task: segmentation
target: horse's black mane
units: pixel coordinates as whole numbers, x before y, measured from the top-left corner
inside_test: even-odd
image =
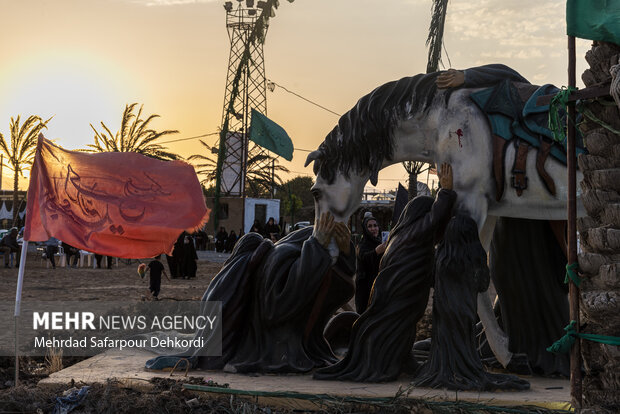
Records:
[[[319,175],[329,182],[333,182],[336,172],[339,170],[348,177],[351,170],[355,172],[370,171],[371,180],[376,185],[376,177],[385,159],[392,160],[394,149],[393,132],[398,121],[414,113],[428,108],[437,93],[435,81],[440,72],[421,74],[386,83],[360,99],[354,107],[341,117],[337,125],[326,137],[324,141],[319,147],[314,166],[314,175]],[[445,92],[446,103],[452,90],[450,89]]]

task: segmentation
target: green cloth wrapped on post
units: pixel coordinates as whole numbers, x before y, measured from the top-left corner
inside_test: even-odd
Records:
[[[549,352],[560,354],[569,352],[577,337],[578,338],[609,345],[620,346],[620,337],[609,336],[603,335],[578,333],[575,327],[576,321],[572,320],[569,325],[564,328],[566,334],[552,345],[545,349]]]
[[[570,36],[574,36],[580,38],[614,43],[620,45],[620,0],[568,0],[566,7],[567,33]]]

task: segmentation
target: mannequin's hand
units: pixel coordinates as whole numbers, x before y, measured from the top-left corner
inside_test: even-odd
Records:
[[[330,242],[332,235],[335,226],[334,219],[330,212],[325,212],[321,214],[318,222],[315,227],[314,236],[317,240],[323,247],[327,248]]]
[[[454,87],[458,87],[464,84],[465,80],[464,72],[453,69],[449,69],[438,76],[436,80],[436,84],[439,89],[445,89]]]
[[[451,165],[448,163],[443,163],[438,173],[440,183],[442,188],[449,190],[453,190],[453,174]]]
[[[336,222],[334,229],[334,236],[337,245],[341,253],[348,255],[350,252],[350,242],[351,234],[346,224],[340,222]]]

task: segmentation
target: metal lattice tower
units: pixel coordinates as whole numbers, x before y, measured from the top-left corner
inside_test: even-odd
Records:
[[[249,38],[254,29],[261,9],[253,8],[253,1],[246,1],[247,7],[239,0],[237,8],[233,9],[229,1],[226,10],[226,24],[231,45],[228,65],[222,125],[229,116],[228,132],[225,145],[226,151],[222,166],[220,189],[222,196],[245,196],[245,181],[248,160],[268,152],[248,140],[248,136],[251,117],[251,108],[263,114],[267,113],[266,86],[263,47],[263,42],[249,42]],[[236,80],[247,46],[250,52],[248,64],[241,73],[241,77]],[[254,168],[268,168],[269,162],[265,160],[263,165],[255,165]],[[229,115],[230,101],[234,99],[233,112]],[[237,84],[238,90],[234,91]]]

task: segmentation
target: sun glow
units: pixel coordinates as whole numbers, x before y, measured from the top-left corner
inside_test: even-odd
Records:
[[[44,120],[52,118],[43,134],[66,149],[81,149],[94,142],[90,124],[101,130],[100,124],[102,120],[113,131],[117,130],[126,100],[123,96],[128,88],[127,76],[99,59],[87,58],[71,58],[49,55],[45,56],[39,55],[35,58],[21,60],[19,64],[0,69],[0,132],[4,135],[6,140],[10,140],[9,122],[11,118],[21,117],[20,124],[31,115],[38,115]],[[2,174],[2,188],[12,188],[13,173],[7,168],[5,159]],[[20,178],[19,188],[24,190],[28,182]],[[25,179],[29,177],[29,171],[25,171]]]
[[[45,59],[25,65],[4,78],[4,82],[0,84],[0,129],[7,137],[10,118],[21,115],[22,123],[29,115],[38,115],[45,119],[53,117],[44,133],[46,137],[56,140],[60,145],[69,149],[84,148],[93,142],[93,132],[89,123],[100,129],[100,121],[104,122],[114,131],[118,127],[125,102],[117,91],[122,87],[117,76],[94,65],[91,60],[88,64],[64,59],[55,58],[48,63]]]

